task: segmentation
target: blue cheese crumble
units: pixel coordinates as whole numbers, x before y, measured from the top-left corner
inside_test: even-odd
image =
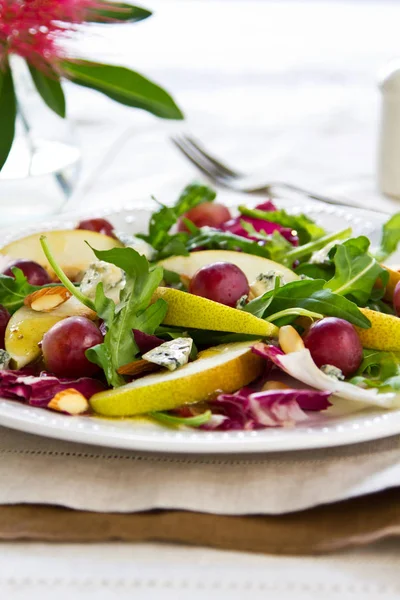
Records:
[[[280,277],[280,287],[286,284],[285,280],[281,273],[273,271],[270,271],[266,273],[260,273],[257,277],[255,281],[250,285],[250,299],[256,298],[275,288],[276,277]]]
[[[80,284],[80,290],[84,295],[93,300],[95,300],[97,285],[102,282],[105,295],[117,304],[120,298],[120,293],[125,285],[125,277],[123,271],[114,265],[101,261],[96,261],[90,265],[84,275]]]
[[[193,344],[193,340],[190,338],[176,338],[176,339],[166,342],[148,352],[142,356],[143,359],[166,368],[171,371],[183,366],[188,363]]]
[[[336,380],[343,381],[345,378],[341,370],[338,368],[332,365],[328,364],[320,366],[320,369],[324,374]]]
[[[9,368],[11,357],[8,352],[2,349],[0,349],[0,370],[4,370]]]

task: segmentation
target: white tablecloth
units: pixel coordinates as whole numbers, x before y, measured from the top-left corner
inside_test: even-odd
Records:
[[[376,156],[379,113],[378,71],[387,61],[399,55],[398,31],[400,3],[395,0],[314,1],[288,0],[149,0],[148,5],[156,11],[156,17],[140,25],[95,29],[90,44],[82,39],[79,44],[89,56],[132,66],[168,87],[188,115],[187,124],[163,123],[146,114],[116,105],[95,93],[69,86],[69,113],[75,123],[82,144],[84,161],[81,180],[70,208],[117,204],[155,194],[161,200],[171,200],[196,173],[168,143],[168,133],[188,128],[219,153],[243,169],[259,169],[267,178],[291,181],[325,193],[351,198],[364,206],[374,206],[393,212],[400,204],[382,197],[376,189]],[[65,599],[158,598],[242,598],[249,593],[253,598],[351,600],[374,598],[394,599],[400,597],[400,575],[397,567],[400,544],[393,542],[376,547],[318,558],[284,558],[150,544],[136,545],[111,544],[78,546],[14,543],[0,544],[0,593],[3,598]]]

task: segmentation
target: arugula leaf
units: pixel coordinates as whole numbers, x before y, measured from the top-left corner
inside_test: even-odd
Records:
[[[150,220],[148,234],[138,234],[138,237],[144,240],[152,246],[158,253],[157,261],[172,255],[189,255],[186,246],[189,238],[189,234],[184,232],[170,234],[171,228],[178,222],[179,218],[192,208],[204,202],[210,202],[214,200],[216,196],[216,192],[203,184],[193,183],[185,188],[175,205],[171,207],[161,205],[161,209],[153,214]]]
[[[334,275],[334,266],[331,264],[323,264],[305,263],[301,263],[295,270],[296,274],[305,276],[309,278],[316,279],[323,279],[328,282]]]
[[[370,323],[353,302],[324,288],[325,280],[297,280],[268,292],[248,303],[243,310],[249,312],[267,320],[271,317],[278,326],[290,323],[296,319],[296,315],[300,315],[303,309],[326,316],[335,316],[346,320],[353,324],[363,328],[370,328]],[[289,309],[298,309],[292,313],[276,320],[276,314]]]
[[[212,412],[208,410],[200,414],[190,417],[181,417],[164,412],[152,412],[148,413],[148,416],[163,424],[168,425],[173,427],[177,427],[181,425],[185,426],[194,427],[199,427],[205,424],[210,420],[212,416]]]
[[[333,261],[335,268],[335,276],[325,284],[325,288],[329,289],[342,296],[348,296],[359,305],[365,306],[370,298],[377,300],[383,296],[385,287],[387,283],[389,275],[387,271],[368,253],[370,242],[364,235],[360,237],[348,240],[332,249]],[[383,285],[379,288],[373,289],[379,278]]]
[[[101,365],[105,372],[109,384],[116,387],[123,384],[124,380],[117,372],[118,368],[134,360],[139,351],[134,339],[132,329],[138,329],[149,334],[153,334],[164,318],[167,311],[167,303],[161,299],[157,300],[154,304],[150,304],[153,293],[163,279],[163,269],[159,267],[150,268],[147,259],[131,248],[115,248],[107,251],[92,250],[98,259],[115,265],[123,270],[126,276],[126,284],[121,293],[120,303],[116,306],[111,300],[106,298],[100,284],[97,289],[95,302],[96,312],[106,322],[107,330],[103,344],[89,350],[87,356],[91,361]]]
[[[239,211],[242,215],[271,222],[297,230],[301,243],[305,243],[311,240],[318,239],[326,234],[325,230],[319,226],[311,219],[307,216],[303,214],[297,215],[289,215],[285,210],[269,211],[265,211],[258,209],[250,209],[244,206],[239,206]]]
[[[394,215],[384,224],[382,232],[382,237],[379,248],[376,253],[376,259],[379,261],[383,261],[390,255],[395,252],[398,247],[400,243],[400,212]]]
[[[378,389],[382,392],[400,391],[400,352],[384,352],[368,349],[363,351],[364,356],[363,361],[354,377],[349,382],[366,387],[373,387]]]
[[[12,314],[24,304],[24,299],[30,294],[39,289],[42,286],[34,286],[28,283],[28,281],[21,269],[12,266],[12,270],[14,277],[7,276],[3,274],[0,274],[0,304]]]

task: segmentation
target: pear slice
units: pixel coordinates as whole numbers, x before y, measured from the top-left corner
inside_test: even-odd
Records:
[[[215,396],[216,392],[233,392],[248,384],[260,375],[265,365],[262,359],[251,352],[251,343],[245,342],[217,346],[199,353],[198,358],[175,371],[165,371],[143,377],[121,387],[95,394],[90,400],[91,408],[97,413],[105,416],[114,417],[131,416],[156,411],[169,410],[185,404],[200,402]]]
[[[152,296],[152,303],[161,298],[168,303],[168,310],[163,322],[167,325],[224,332],[239,333],[264,337],[276,337],[279,329],[274,325],[247,312],[226,306],[208,299],[171,288],[159,287]]]
[[[368,329],[356,328],[359,337],[364,348],[386,351],[400,352],[400,319],[396,316],[390,315],[365,308],[360,308],[361,312],[370,320],[372,326]]]
[[[299,278],[292,270],[274,261],[258,256],[245,253],[225,250],[205,250],[203,251],[191,252],[189,256],[173,256],[159,262],[166,269],[191,278],[199,269],[207,265],[217,262],[228,262],[236,265],[244,272],[250,284],[254,282],[258,275],[273,272],[283,277],[286,283],[293,281]]]
[[[70,316],[82,316],[92,319],[98,318],[96,313],[88,308],[78,301],[75,297],[72,297],[61,305],[50,312],[38,312],[26,306],[21,307],[12,315],[5,332],[5,347],[11,358],[13,368],[18,369],[22,368],[38,358],[41,354],[41,350],[39,345],[42,340],[45,333],[54,325],[60,321]]]
[[[43,252],[40,242],[41,235],[46,235],[49,244],[56,261],[71,280],[75,280],[80,273],[88,268],[96,259],[95,255],[88,244],[97,250],[108,250],[115,247],[121,247],[122,243],[111,237],[93,231],[77,230],[64,230],[36,233],[12,242],[1,249],[0,253],[10,259],[28,259],[37,262],[47,270],[53,279],[54,274]]]

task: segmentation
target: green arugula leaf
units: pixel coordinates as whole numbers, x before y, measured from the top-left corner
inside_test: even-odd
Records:
[[[98,286],[96,294],[95,305],[96,311],[106,324],[107,330],[103,344],[89,350],[87,356],[91,361],[101,365],[105,371],[108,382],[115,387],[124,384],[124,379],[118,375],[117,370],[122,366],[134,360],[139,351],[134,339],[132,329],[137,329],[152,335],[165,317],[167,310],[167,303],[160,299],[151,305],[151,299],[155,290],[163,279],[163,270],[160,266],[151,268],[146,258],[131,248],[115,248],[106,251],[92,250],[98,259],[115,265],[125,272],[126,280],[125,286],[121,293],[120,302],[116,307],[113,302],[105,297],[102,286]]]
[[[360,237],[348,240],[332,249],[333,261],[335,268],[335,276],[325,284],[325,288],[333,291],[337,294],[349,297],[361,306],[365,306],[370,298],[377,300],[383,296],[385,287],[387,283],[389,275],[387,271],[368,253],[370,242],[364,235]],[[373,289],[378,279],[382,281],[382,287]]]
[[[296,274],[305,276],[309,278],[316,279],[324,279],[326,282],[333,278],[335,270],[333,264],[321,264],[305,263],[301,263],[295,270]]]
[[[148,413],[148,416],[163,424],[168,425],[174,427],[183,426],[194,427],[199,427],[205,424],[210,420],[212,416],[212,412],[208,410],[200,414],[190,417],[181,417],[164,412],[152,412]]]
[[[99,23],[105,24],[109,23],[111,24],[129,22],[138,22],[144,20],[152,15],[151,11],[129,4],[117,2],[105,2],[99,0],[94,7],[88,9],[88,13],[85,19],[86,22]]]
[[[239,211],[242,215],[275,223],[297,230],[301,244],[303,244],[311,240],[318,239],[326,234],[325,230],[319,226],[311,219],[304,214],[296,215],[289,215],[285,210],[269,211],[265,211],[258,209],[250,209],[244,206],[239,206]]]
[[[64,95],[59,76],[52,70],[50,65],[48,65],[49,75],[42,72],[32,65],[28,64],[31,76],[38,92],[48,107],[61,117],[65,119],[66,113],[66,104]]]
[[[171,228],[178,222],[179,218],[191,209],[204,202],[212,202],[216,196],[216,192],[203,184],[193,183],[185,188],[174,206],[170,207],[162,205],[160,209],[151,216],[148,234],[138,234],[138,237],[144,240],[152,246],[157,252],[157,261],[175,255],[188,255],[187,245],[189,237],[188,233],[182,232],[170,234]]]
[[[61,64],[64,76],[74,83],[86,87],[99,91],[114,100],[125,105],[142,109],[164,119],[184,119],[183,114],[169,94],[157,85],[136,72],[124,67],[104,64],[81,60],[64,60]]]
[[[0,274],[0,304],[12,314],[22,306],[27,295],[28,295],[39,289],[42,286],[34,286],[28,283],[28,281],[23,272],[19,268],[13,267],[12,270],[14,277],[7,276],[3,274]]]
[[[280,326],[293,322],[303,309],[326,316],[335,316],[346,320],[353,324],[363,328],[370,328],[370,322],[353,302],[324,288],[325,280],[298,280],[270,291],[250,302],[242,309],[267,320],[273,319],[276,325]],[[298,309],[290,314],[276,319],[276,314],[289,309]]]
[[[380,392],[400,391],[400,352],[384,352],[366,349],[363,353],[364,355],[363,361],[354,377],[349,382],[366,387],[378,388]]]
[[[396,251],[400,243],[400,212],[394,215],[384,224],[382,232],[382,237],[379,248],[376,253],[376,259],[381,262]]]
[[[8,64],[4,64],[0,70],[0,156],[0,172],[3,167],[11,150],[15,133],[16,109],[16,100],[13,81],[11,71]]]

